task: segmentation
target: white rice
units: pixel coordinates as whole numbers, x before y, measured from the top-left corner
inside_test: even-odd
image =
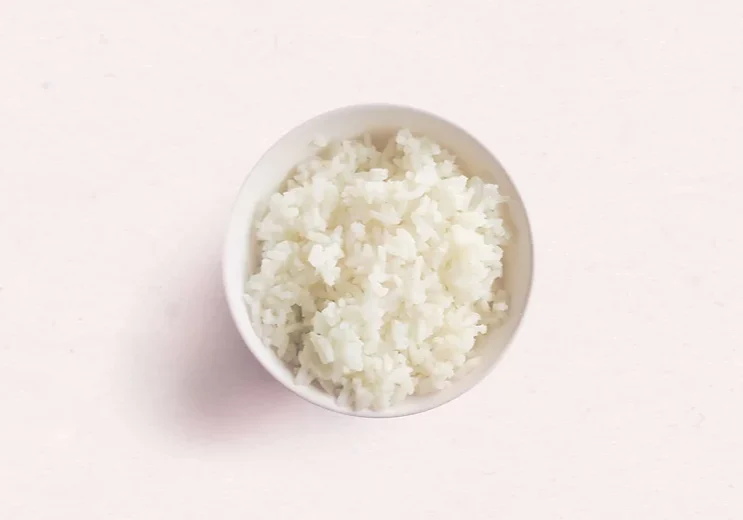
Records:
[[[335,396],[341,406],[382,409],[413,395],[444,389],[458,372],[476,360],[475,339],[490,326],[498,326],[505,317],[508,296],[501,287],[503,247],[510,235],[503,222],[504,200],[497,186],[464,174],[451,154],[426,137],[415,137],[403,128],[380,152],[369,139],[318,144],[318,154],[298,165],[285,190],[270,197],[267,213],[256,226],[262,253],[260,268],[246,283],[246,299],[256,331],[295,372],[298,384],[316,383]]]

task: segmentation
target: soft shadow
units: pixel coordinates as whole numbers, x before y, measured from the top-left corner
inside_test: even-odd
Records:
[[[311,406],[276,382],[263,368],[250,352],[233,324],[223,293],[219,266],[211,266],[203,272],[188,277],[188,283],[163,303],[163,318],[153,328],[149,343],[157,341],[156,352],[151,352],[150,367],[155,368],[149,381],[150,397],[155,397],[158,417],[167,419],[170,426],[189,439],[219,439],[238,438],[307,413],[316,413]]]

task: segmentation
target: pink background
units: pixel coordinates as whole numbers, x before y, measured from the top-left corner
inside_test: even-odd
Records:
[[[743,514],[743,303],[741,194],[743,190],[743,4],[735,0],[587,1],[290,1],[0,0],[0,518],[9,520],[330,519],[739,519]],[[424,415],[389,421],[356,420],[314,408],[271,381],[239,341],[221,294],[219,257],[228,211],[242,179],[263,151],[292,126],[326,109],[369,100],[410,104],[438,113],[465,127],[490,146],[517,183],[530,212],[536,246],[536,275],[530,308],[515,343],[492,375],[461,399]]]

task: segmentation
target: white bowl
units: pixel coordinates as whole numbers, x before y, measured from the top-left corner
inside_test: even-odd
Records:
[[[514,334],[523,316],[531,288],[533,259],[531,231],[523,203],[512,181],[495,157],[476,139],[459,127],[437,116],[409,107],[379,104],[345,107],[322,114],[298,126],[285,135],[260,158],[240,189],[229,223],[223,258],[224,282],[228,304],[242,338],[265,369],[282,384],[306,400],[329,410],[360,417],[397,417],[422,412],[449,402],[471,388],[492,370]],[[427,135],[454,153],[466,172],[498,184],[502,193],[510,198],[508,205],[510,221],[515,237],[504,254],[504,282],[510,297],[509,317],[503,325],[490,331],[479,339],[475,347],[480,350],[481,362],[474,370],[454,380],[447,389],[425,396],[411,396],[401,403],[382,411],[365,410],[357,411],[337,405],[334,398],[318,387],[299,385],[295,383],[291,372],[268,345],[264,345],[252,327],[243,297],[246,277],[256,269],[260,252],[252,234],[257,204],[278,190],[295,165],[315,152],[310,143],[318,136],[336,139],[357,137],[368,131],[375,140],[388,137],[401,127],[409,128],[413,133]]]

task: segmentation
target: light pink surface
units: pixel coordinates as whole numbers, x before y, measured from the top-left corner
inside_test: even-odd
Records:
[[[743,4],[735,0],[511,2],[457,1],[300,2],[4,0],[0,7],[0,519],[20,520],[381,519],[739,519],[743,514],[743,298],[740,195],[743,191]],[[228,210],[245,174],[264,150],[289,128],[323,110],[369,100],[410,104],[442,114],[481,137],[512,175],[529,209],[538,260],[532,297],[520,334],[493,374],[465,396],[440,409],[404,420],[370,421],[326,413],[283,390],[251,358],[231,324],[221,293],[219,258]]]

